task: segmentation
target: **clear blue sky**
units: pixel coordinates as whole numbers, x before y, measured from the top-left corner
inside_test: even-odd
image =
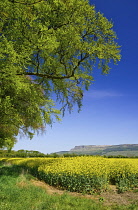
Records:
[[[113,21],[115,30],[119,39],[118,42],[122,49],[122,58],[118,65],[112,66],[112,68],[109,75],[105,76],[101,74],[99,70],[95,69],[94,73],[95,81],[88,92],[85,91],[82,110],[78,115],[76,107],[71,114],[66,113],[61,123],[55,122],[52,128],[48,127],[46,133],[42,135],[33,137],[33,140],[25,139],[24,137],[20,139],[13,149],[16,150],[22,149],[35,150],[45,153],[70,150],[72,148],[77,145],[95,145],[138,144],[138,11],[137,13],[138,4],[138,0],[91,0],[91,4],[95,4],[97,10],[104,14],[108,19]]]

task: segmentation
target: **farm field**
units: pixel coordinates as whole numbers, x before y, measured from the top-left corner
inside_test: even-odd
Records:
[[[101,205],[103,205],[102,209],[131,209],[138,210],[138,204],[137,200],[138,194],[138,159],[132,159],[126,158],[114,159],[116,158],[110,159],[101,157],[81,156],[83,157],[63,158],[5,158],[1,159],[1,163],[5,164],[9,164],[9,166],[5,166],[5,168],[0,171],[4,171],[4,175],[9,176],[9,168],[10,170],[10,179],[12,174],[18,174],[18,182],[22,176],[20,174],[24,175],[26,171],[44,182],[37,181],[33,182],[33,184],[51,191],[55,194],[66,194],[63,192],[69,192],[76,197],[82,200],[84,197],[91,201],[98,201],[98,207],[84,208],[87,209],[101,209]],[[74,206],[72,209],[81,209]],[[0,172],[0,175],[3,175],[3,172]],[[53,186],[55,188],[51,188],[49,185]],[[64,197],[66,195],[59,195]],[[114,207],[118,205],[121,207]],[[49,209],[53,209],[50,206]],[[45,183],[49,184],[47,186]],[[75,201],[72,200],[71,203]]]
[[[38,210],[54,210],[52,209],[61,210],[138,210],[138,204],[137,199],[138,191],[135,190],[130,192],[126,192],[122,194],[119,194],[114,191],[114,189],[111,189],[110,192],[105,192],[100,194],[88,195],[77,193],[68,192],[52,187],[41,181],[40,181],[31,175],[19,166],[15,165],[5,165],[1,165],[0,170],[0,210],[33,210],[31,209]]]
[[[11,164],[18,165],[27,170],[33,175],[49,184],[49,185],[57,187],[57,188],[73,192],[85,193],[87,194],[100,193],[108,190],[110,185],[115,185],[119,193],[134,189],[138,187],[138,159],[124,158],[108,158],[88,156],[80,156],[82,157],[62,158],[7,158],[3,159],[3,161]]]

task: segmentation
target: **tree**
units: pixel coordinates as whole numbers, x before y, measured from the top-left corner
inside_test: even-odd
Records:
[[[120,52],[118,44],[115,41],[116,35],[113,29],[113,24],[109,21],[100,13],[95,11],[94,6],[89,4],[89,2],[84,0],[6,0],[0,2],[0,83],[1,87],[0,98],[1,102],[0,109],[0,147],[9,146],[11,149],[16,141],[16,136],[21,132],[32,138],[35,131],[42,130],[47,123],[52,124],[53,115],[59,120],[58,114],[62,111],[63,113],[67,107],[71,111],[76,102],[80,110],[84,88],[88,89],[93,79],[92,72],[94,67],[98,62],[98,67],[102,69],[102,74],[107,74],[110,68],[108,64],[112,61],[116,64],[120,59]],[[57,100],[60,105],[59,111],[54,108]]]

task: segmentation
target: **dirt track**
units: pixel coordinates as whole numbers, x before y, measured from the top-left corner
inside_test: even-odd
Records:
[[[112,185],[109,186],[109,190],[106,192],[104,192],[99,195],[93,194],[95,195],[82,195],[81,193],[69,192],[62,190],[60,190],[54,187],[50,186],[44,182],[37,180],[33,180],[32,178],[31,183],[34,185],[42,188],[45,189],[48,194],[60,195],[64,193],[68,193],[69,195],[81,197],[85,198],[92,199],[98,202],[98,201],[102,201],[104,203],[102,204],[109,205],[117,204],[120,205],[128,205],[132,203],[138,202],[138,189],[137,192],[131,191],[118,194],[117,191],[116,186]]]

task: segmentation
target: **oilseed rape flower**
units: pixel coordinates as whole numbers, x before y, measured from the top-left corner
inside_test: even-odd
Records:
[[[19,166],[26,168],[34,175],[43,180],[47,183],[51,185],[55,186],[61,189],[65,189],[69,191],[74,191],[78,192],[91,194],[95,192],[99,192],[104,191],[108,189],[109,184],[115,184],[120,192],[137,187],[138,187],[138,159],[134,158],[133,159],[129,158],[109,158],[89,156],[79,156],[75,157],[71,157],[63,158],[65,157],[57,158],[11,158],[6,160],[6,161]]]

